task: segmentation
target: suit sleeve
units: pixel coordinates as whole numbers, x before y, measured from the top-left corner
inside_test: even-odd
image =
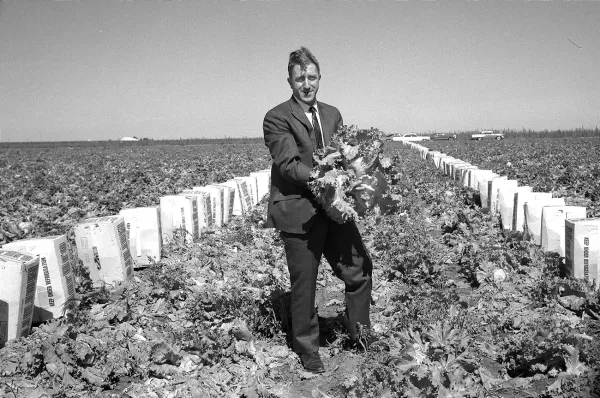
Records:
[[[269,112],[265,117],[263,124],[263,128],[265,143],[269,150],[275,166],[281,176],[286,179],[301,187],[307,188],[311,169],[301,162],[301,158],[294,137],[286,120],[281,116],[273,112]]]

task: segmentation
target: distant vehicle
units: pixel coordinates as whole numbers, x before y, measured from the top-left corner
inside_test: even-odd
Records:
[[[486,130],[484,131],[479,132],[481,133],[473,134],[471,136],[471,140],[494,139],[499,140],[500,140],[504,139],[504,134],[502,133],[495,132],[491,130]]]
[[[457,138],[456,134],[438,133],[430,137],[431,140],[453,140]]]
[[[422,136],[412,133],[408,133],[410,134],[405,134],[401,136],[397,136],[397,135],[393,136],[392,139],[394,141],[406,141],[417,142],[421,141],[430,140],[430,136]]]

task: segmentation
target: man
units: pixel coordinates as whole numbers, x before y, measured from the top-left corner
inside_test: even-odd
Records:
[[[321,77],[319,63],[307,48],[302,47],[290,54],[288,66],[288,82],[292,90],[292,98],[270,110],[265,116],[263,124],[265,144],[269,149],[273,162],[271,170],[271,189],[268,207],[267,226],[278,228],[284,244],[291,284],[291,304],[293,349],[300,355],[301,363],[308,372],[321,373],[325,370],[319,355],[319,327],[315,304],[316,283],[320,258],[324,255],[336,276],[345,282],[346,314],[344,318],[351,339],[356,340],[359,336],[357,323],[368,328],[370,324],[369,316],[372,284],[372,262],[365,248],[356,225],[352,222],[339,224],[329,219],[317,203],[308,186],[313,163],[313,153],[329,143],[332,136],[343,123],[340,112],[335,107],[317,101],[316,97]]]

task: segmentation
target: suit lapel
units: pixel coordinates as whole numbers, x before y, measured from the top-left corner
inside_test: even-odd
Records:
[[[307,130],[308,135],[308,131],[312,128],[312,126],[306,115],[299,104],[296,101],[293,97],[288,101],[290,102],[291,112],[293,116],[305,126]]]

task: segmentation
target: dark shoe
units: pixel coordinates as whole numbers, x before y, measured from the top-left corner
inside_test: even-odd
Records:
[[[306,353],[300,354],[301,363],[305,370],[312,373],[322,373],[326,371],[323,364],[317,351],[312,353]]]

